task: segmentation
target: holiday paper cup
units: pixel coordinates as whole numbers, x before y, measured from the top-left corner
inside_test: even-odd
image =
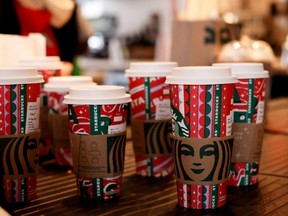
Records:
[[[230,169],[228,184],[232,186],[246,186],[256,184],[258,181],[259,164],[261,153],[264,131],[264,125],[263,125],[265,109],[265,93],[267,79],[269,75],[267,71],[264,71],[262,63],[217,63],[212,66],[222,66],[230,67],[233,75],[237,77],[238,81],[235,85],[233,108],[233,131],[235,138],[232,161]]]
[[[59,56],[44,56],[40,57],[36,57],[22,58],[19,60],[19,62],[18,66],[23,67],[31,67],[37,69],[38,73],[42,75],[45,82],[46,83],[47,83],[50,77],[56,76],[60,76],[61,74],[61,61]]]
[[[64,96],[68,94],[70,86],[71,87],[82,85],[86,86],[93,85],[97,84],[93,82],[93,78],[89,76],[60,76],[56,77],[51,77],[48,82],[44,86],[44,91],[47,92],[48,103],[49,111],[49,126],[51,133],[52,140],[53,150],[57,164],[61,166],[72,166],[72,159],[70,143],[69,136],[69,130],[68,111],[67,104],[63,104]]]
[[[174,62],[135,62],[130,64],[130,68],[126,70],[126,75],[128,78],[132,102],[131,104],[132,124],[132,135],[136,166],[136,173],[142,176],[155,177],[162,177],[170,175],[173,173],[173,162],[170,143],[168,137],[169,132],[171,128],[170,103],[169,88],[167,84],[165,84],[166,76],[170,74],[173,67],[178,65]]]
[[[124,87],[116,86],[104,86],[100,85],[98,86],[74,87],[69,89],[69,94],[65,96],[64,103],[68,105],[69,124],[71,145],[73,158],[73,169],[77,179],[77,186],[80,197],[86,200],[108,200],[120,197],[121,189],[122,175],[124,167],[125,146],[126,138],[126,127],[128,103],[130,102],[130,95],[126,94]]]
[[[36,188],[37,176],[39,141],[40,134],[39,127],[40,93],[40,83],[44,81],[42,76],[37,74],[37,70],[26,68],[2,68],[0,71],[0,90],[1,94],[0,101],[0,155],[0,203],[20,203],[29,201],[36,198]]]
[[[61,64],[60,57],[58,56],[44,56],[40,57],[30,57],[20,59],[19,62],[18,66],[25,67],[31,67],[36,69],[40,75],[42,75],[44,79],[45,83],[47,83],[50,78],[50,77],[57,76],[61,75]],[[45,156],[47,156],[52,150],[52,141],[51,136],[50,137],[51,132],[48,126],[47,128],[48,122],[48,115],[49,109],[47,105],[47,94],[43,89],[44,82],[42,85],[40,93],[40,102],[41,100],[40,107],[41,105],[40,114],[40,122],[41,136],[40,140],[39,153],[40,157]]]
[[[186,208],[199,209],[213,209],[225,205],[226,201],[227,180],[232,151],[233,140],[232,133],[232,108],[234,82],[238,81],[232,76],[229,68],[216,68],[215,67],[184,67],[174,68],[171,75],[167,77],[166,83],[168,83],[170,87],[172,118],[172,132],[171,139],[177,184],[178,204]]]

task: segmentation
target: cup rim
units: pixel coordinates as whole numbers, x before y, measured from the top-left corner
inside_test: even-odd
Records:
[[[153,61],[149,62],[133,62],[130,64],[130,68],[126,69],[125,72],[125,76],[128,77],[164,77],[170,74],[173,67],[177,67],[177,62],[172,62],[174,61],[168,62],[156,62],[158,61],[152,62]]]
[[[47,83],[44,84],[43,90],[47,92],[66,92],[70,90],[68,89],[75,86],[86,85],[97,85],[97,83],[93,82],[93,78],[90,76],[57,76],[53,77],[50,77]]]
[[[87,104],[96,105],[120,104],[132,102],[131,101],[131,99],[130,94],[125,93],[125,89],[123,86],[109,85],[94,85],[89,86],[85,85],[87,86],[75,86],[70,88],[69,90],[69,94],[65,96],[64,95],[64,99],[63,103],[66,104],[74,104],[83,105]]]
[[[213,63],[212,66],[215,67],[227,67],[231,68],[231,73],[239,79],[267,78],[269,78],[269,72],[265,70],[264,69],[263,63],[249,62],[226,62],[224,63]]]
[[[5,68],[0,68],[0,85],[6,85],[23,84],[42,83],[44,82],[43,75],[38,74],[37,70],[33,68],[27,67],[9,67]]]
[[[231,75],[231,69],[228,67],[222,67],[202,66],[186,66],[182,67],[176,67],[172,69],[172,73],[166,77],[166,82],[164,83],[170,84],[174,84],[195,85],[205,85],[222,84],[237,83],[237,81],[236,77]]]

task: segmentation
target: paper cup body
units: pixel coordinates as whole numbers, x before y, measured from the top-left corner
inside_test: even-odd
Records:
[[[18,66],[23,67],[30,67],[35,68],[38,72],[38,74],[42,75],[45,81],[42,85],[40,93],[40,107],[41,105],[40,114],[40,122],[41,136],[39,149],[39,153],[40,157],[45,157],[52,153],[52,142],[50,134],[49,127],[47,130],[48,120],[48,115],[49,109],[47,105],[47,93],[43,89],[44,83],[47,83],[50,78],[54,76],[59,76],[61,73],[61,62],[59,56],[44,56],[40,57],[35,57],[23,58],[18,61]]]
[[[61,166],[72,166],[72,159],[70,143],[69,136],[69,132],[68,109],[67,104],[63,104],[64,96],[68,94],[71,87],[84,85],[85,86],[89,85],[93,86],[97,84],[93,82],[93,78],[89,76],[60,76],[56,77],[51,77],[48,82],[44,86],[44,90],[47,94],[49,112],[48,116],[49,126],[51,134],[52,143],[52,147],[55,158],[57,164]]]
[[[200,140],[205,140],[211,138],[222,138],[229,137],[232,133],[232,108],[234,84],[237,80],[232,76],[229,68],[219,68],[215,69],[208,67],[185,67],[173,68],[171,76],[167,76],[167,82],[170,86],[172,121],[172,134],[179,138],[194,138]],[[225,205],[227,193],[227,176],[219,173],[215,167],[220,167],[228,173],[230,161],[232,153],[232,144],[227,142],[227,145],[218,145],[223,141],[211,141],[214,145],[198,145],[196,141],[188,146],[183,142],[172,144],[175,167],[175,173],[177,181],[178,204],[186,208],[199,209],[214,209]],[[216,182],[211,178],[218,178],[221,174],[223,180]],[[206,154],[204,149],[211,148],[210,154]],[[182,161],[189,161],[189,167]],[[181,179],[188,180],[185,184]]]
[[[130,64],[130,68],[126,70],[126,76],[128,77],[129,89],[132,101],[131,104],[132,132],[133,144],[138,143],[139,141],[134,132],[136,127],[133,120],[143,121],[150,120],[164,120],[171,119],[170,110],[170,101],[169,86],[165,84],[166,76],[170,74],[172,68],[177,66],[177,63],[173,62],[135,62]],[[155,177],[165,177],[173,174],[173,160],[171,154],[163,155],[163,152],[156,156],[148,155],[147,150],[145,154],[140,154],[136,149],[134,144],[136,168],[136,173],[142,176]],[[167,130],[163,133],[159,133],[159,131],[153,129],[153,127],[147,126],[153,130],[154,136],[162,139],[168,136],[169,131]],[[159,146],[166,145],[167,143],[154,142],[152,145],[157,148]],[[145,129],[141,132],[146,135],[147,133]],[[148,145],[147,140],[144,145]]]
[[[267,71],[264,71],[264,67],[262,63],[217,63],[212,66],[223,66],[230,67],[232,73],[237,77],[238,81],[235,85],[233,108],[233,123],[243,123],[243,128],[241,137],[236,137],[235,140],[232,160],[228,184],[232,186],[244,186],[253,185],[258,182],[259,161],[247,162],[249,161],[239,161],[236,159],[241,153],[246,152],[245,154],[250,154],[249,149],[250,145],[259,145],[254,142],[252,138],[244,129],[246,124],[251,124],[259,125],[264,123],[265,110],[266,86],[269,75]],[[245,137],[251,137],[245,143],[241,142]],[[259,143],[262,147],[263,136]],[[261,148],[257,150],[260,155],[261,152]],[[240,134],[238,130],[233,133]],[[238,125],[238,127],[242,125]]]
[[[70,88],[69,95],[65,95],[64,103],[68,104],[69,126],[71,132],[76,135],[80,135],[90,137],[94,135],[100,135],[97,137],[92,139],[97,143],[102,136],[122,133],[126,133],[128,103],[130,102],[130,95],[126,94],[124,87],[116,86],[99,86]],[[86,173],[84,178],[80,173],[76,174],[78,191],[81,198],[88,200],[108,200],[120,197],[121,190],[122,174],[111,177],[105,177],[89,178]],[[88,153],[87,160],[98,160],[99,155],[106,154],[104,150],[109,152],[109,156],[119,162],[119,166],[123,169],[124,163],[125,143],[117,147],[115,143],[110,143],[109,138],[106,145],[100,148],[92,145],[81,146],[81,154],[79,157],[83,158]],[[121,152],[121,157],[117,157],[111,153],[113,149],[117,149],[119,156]],[[103,171],[103,167],[96,163],[95,166]],[[75,163],[73,163],[74,169],[81,169],[81,165],[75,168]],[[74,149],[72,149],[73,155],[75,155]],[[91,147],[91,151],[87,150]],[[98,172],[96,170],[93,175]],[[107,158],[107,164],[109,161]]]
[[[43,81],[43,77],[38,75],[36,70],[27,68],[0,68],[0,90],[1,94],[0,105],[0,113],[1,118],[0,125],[0,132],[1,146],[0,150],[1,158],[0,164],[1,168],[0,171],[1,175],[0,180],[0,199],[1,203],[21,203],[29,201],[36,198],[36,188],[38,163],[39,127],[40,97],[40,86]],[[27,157],[27,161],[22,159]]]

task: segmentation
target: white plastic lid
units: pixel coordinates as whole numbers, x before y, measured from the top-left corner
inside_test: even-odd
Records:
[[[15,67],[13,68],[0,68],[0,85],[21,84],[40,83],[44,82],[43,77],[43,76],[38,74],[37,70],[32,68]]]
[[[213,66],[220,67],[230,67],[231,69],[232,75],[237,77],[239,79],[259,78],[268,78],[269,76],[269,75],[268,71],[265,71],[262,63],[249,63],[244,62],[242,63],[214,63]]]
[[[95,84],[97,83],[93,82],[93,78],[90,76],[58,76],[54,77],[50,77],[48,81],[48,83],[44,84],[44,91],[49,92],[67,92],[69,89],[70,88],[74,86],[85,85],[97,85]]]
[[[23,58],[19,60],[19,62],[18,66],[28,67],[32,67],[38,69],[61,69],[61,61],[59,56],[44,56],[40,57],[35,57]]]
[[[166,81],[166,83],[171,84],[195,85],[206,85],[219,84],[232,83],[236,83],[237,81],[236,77],[233,77],[231,73],[231,69],[227,67],[222,67],[202,66],[189,66],[185,67],[177,67],[172,69],[172,71],[171,75],[167,76]]]
[[[94,86],[76,86],[69,89],[69,94],[64,97],[64,99],[63,103],[66,104],[74,104],[83,105],[81,104],[97,105],[114,104],[118,104],[127,103],[131,101],[130,95],[125,93],[125,88],[122,86],[104,85],[96,85]]]
[[[125,75],[129,77],[159,77],[166,76],[170,74],[173,67],[177,67],[177,63],[175,62],[133,62],[130,64],[130,68],[125,71]]]

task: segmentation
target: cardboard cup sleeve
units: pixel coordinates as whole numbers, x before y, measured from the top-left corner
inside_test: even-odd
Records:
[[[39,156],[38,151],[39,142],[40,134],[40,130],[34,132],[26,134],[0,136],[0,152],[1,158],[0,167],[0,174],[7,179],[24,178],[35,175],[37,173]]]
[[[221,137],[207,138],[193,138],[181,137],[170,134],[173,155],[175,167],[175,174],[177,181],[184,184],[195,185],[200,185],[217,184],[225,182],[227,179],[231,160],[232,152],[233,148],[234,136]]]
[[[49,114],[49,119],[52,132],[53,142],[53,144],[54,146],[59,148],[64,147],[70,147],[69,130],[69,119],[68,115],[59,115]]]
[[[70,132],[70,138],[72,151],[73,163],[73,170],[76,176],[80,178],[108,178],[117,176],[122,175],[124,168],[125,147],[126,143],[126,131],[120,133],[100,135],[85,135],[75,134]]]
[[[235,137],[235,140],[233,150],[232,162],[246,162],[250,163],[255,162],[259,162],[260,160],[263,140],[264,134],[264,123],[259,124],[253,123],[233,123],[232,128],[233,126],[233,133]]]
[[[171,156],[172,151],[169,136],[170,131],[171,133],[171,120],[142,120],[132,119],[131,123],[132,125],[132,134],[133,146],[135,154],[145,156],[152,157],[167,156]]]

